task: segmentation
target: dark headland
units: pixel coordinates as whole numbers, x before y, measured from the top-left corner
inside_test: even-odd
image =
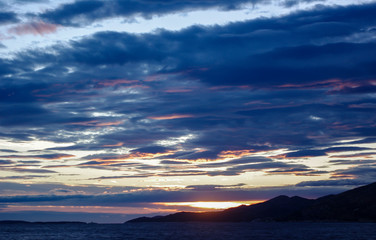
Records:
[[[353,189],[339,194],[326,196],[313,200],[295,196],[296,197],[279,196],[264,202],[248,206],[241,206],[216,212],[204,212],[200,213],[188,212],[181,212],[165,216],[147,217],[138,218],[128,221],[133,223],[138,222],[240,222],[263,221],[324,221],[357,222],[376,222],[376,182],[371,184]]]

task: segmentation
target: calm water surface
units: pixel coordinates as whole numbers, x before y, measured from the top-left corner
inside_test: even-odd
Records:
[[[128,224],[6,224],[0,225],[0,240],[89,240],[100,240],[109,239],[113,240],[128,239],[188,239],[192,240],[199,239],[246,239],[259,240],[274,239],[283,240],[287,239],[292,240],[300,239],[315,240],[337,240],[335,239],[346,240],[350,239],[359,240],[376,240],[376,223],[130,223]]]

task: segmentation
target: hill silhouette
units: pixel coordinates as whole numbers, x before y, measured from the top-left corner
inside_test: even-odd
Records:
[[[376,182],[368,185],[351,190],[335,195],[330,195],[313,200],[296,196],[290,197],[282,195],[264,202],[248,206],[243,205],[238,207],[232,208],[217,212],[204,212],[200,213],[188,212],[181,212],[165,216],[147,217],[136,218],[127,222],[239,222],[262,221],[355,221],[376,222]]]

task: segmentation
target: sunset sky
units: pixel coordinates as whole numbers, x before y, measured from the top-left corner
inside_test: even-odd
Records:
[[[0,0],[0,220],[58,221],[65,220],[104,222],[122,222],[138,216],[164,215],[178,211],[203,211],[254,203],[281,195],[315,198],[339,192],[376,181],[376,1],[361,0],[108,0],[73,1],[69,0]]]

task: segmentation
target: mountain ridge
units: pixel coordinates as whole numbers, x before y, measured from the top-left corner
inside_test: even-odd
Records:
[[[283,195],[278,196],[264,202],[247,206],[244,205],[216,212],[202,212],[198,213],[192,212],[180,212],[164,216],[148,217],[142,217],[126,221],[131,223],[140,222],[240,222],[263,221],[341,221],[364,222],[376,222],[376,182],[367,185],[349,190],[338,194],[325,196],[315,199],[309,199],[297,196],[290,197]]]

